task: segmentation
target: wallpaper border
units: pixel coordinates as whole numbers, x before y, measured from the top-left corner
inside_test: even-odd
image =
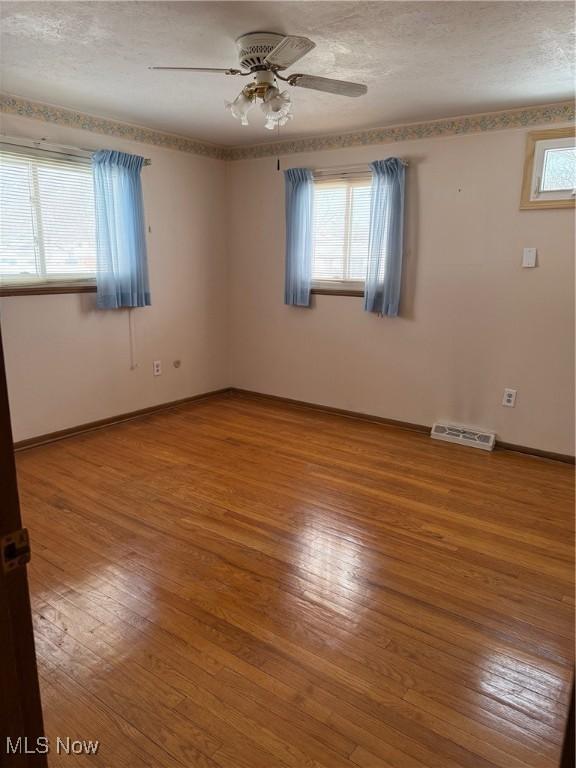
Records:
[[[31,101],[13,95],[0,94],[0,113],[16,115],[62,126],[79,129],[160,147],[218,159],[224,159],[224,148],[217,145],[209,144],[190,138],[96,116],[52,105]]]
[[[576,114],[574,102],[566,102],[415,123],[344,133],[244,146],[227,147],[210,144],[187,137],[159,131],[25,99],[12,95],[0,94],[0,112],[11,114],[151,145],[217,159],[234,161],[272,156],[382,144],[400,141],[470,134],[498,130],[574,121]]]
[[[283,155],[306,152],[332,150],[351,147],[375,145],[401,141],[469,134],[499,130],[574,121],[576,114],[574,102],[563,102],[554,104],[451,118],[338,134],[231,148],[225,151],[225,158],[231,160],[253,159],[274,155]]]

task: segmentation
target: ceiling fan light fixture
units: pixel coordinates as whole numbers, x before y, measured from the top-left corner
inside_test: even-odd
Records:
[[[278,118],[270,118],[268,117],[264,127],[269,130],[273,130],[278,127],[281,127],[287,124],[289,120],[293,119],[293,114],[288,114]]]
[[[261,108],[266,118],[265,127],[270,130],[284,125],[292,118],[290,97],[286,91],[280,92],[278,85],[279,80],[289,85],[343,96],[356,97],[366,94],[367,85],[318,76],[295,73],[284,77],[280,72],[292,66],[315,47],[315,43],[306,37],[266,32],[254,32],[243,35],[237,39],[240,69],[205,67],[148,67],[152,69],[213,73],[253,78],[232,102],[225,102],[226,109],[244,126],[248,125],[248,113],[257,102],[261,102]]]
[[[243,89],[233,102],[225,102],[225,107],[233,116],[235,118],[239,120],[243,126],[249,125],[247,115],[254,105],[254,99],[251,95],[247,95]]]
[[[265,128],[272,130],[278,126],[282,126],[292,119],[291,109],[292,105],[289,95],[287,91],[280,92],[278,88],[272,87],[268,92],[262,102],[261,109],[266,118]]]

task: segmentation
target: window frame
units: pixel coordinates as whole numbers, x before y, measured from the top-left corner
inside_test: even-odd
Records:
[[[562,128],[531,132],[527,134],[523,178],[520,205],[520,210],[562,208],[576,208],[576,195],[572,192],[565,191],[565,196],[560,191],[540,192],[537,198],[534,197],[536,175],[543,165],[546,149],[554,148],[554,144],[571,138],[576,147],[576,141],[574,128]]]
[[[318,280],[312,279],[311,293],[319,295],[363,297],[365,293],[365,280]],[[360,168],[356,167],[350,170],[328,169],[321,171],[316,169],[313,180],[314,186],[324,183],[337,182],[367,183],[371,185],[372,177],[368,165]]]
[[[75,275],[69,278],[64,275],[55,275],[47,279],[24,278],[20,276],[13,278],[0,275],[0,297],[84,293],[96,293],[96,275],[89,275]],[[64,151],[58,147],[47,144],[43,141],[38,141],[0,136],[0,151],[3,145],[9,152],[9,147],[14,147],[17,153],[18,148],[29,150],[30,154],[40,157],[57,155],[71,159],[83,165],[89,165],[92,153],[84,150]]]

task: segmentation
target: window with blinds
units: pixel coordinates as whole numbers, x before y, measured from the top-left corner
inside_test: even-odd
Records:
[[[367,267],[370,218],[371,179],[367,171],[362,174],[357,174],[350,177],[317,177],[314,182],[312,279],[314,288],[338,290],[363,290]]]
[[[91,164],[89,158],[72,156],[0,143],[0,284],[6,287],[78,282],[95,279],[96,267],[95,211]]]

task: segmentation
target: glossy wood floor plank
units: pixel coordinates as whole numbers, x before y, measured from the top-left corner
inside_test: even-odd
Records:
[[[49,733],[101,740],[100,753],[89,764],[119,767],[141,765],[237,768],[397,768],[553,768],[558,762],[573,659],[573,473],[569,466],[502,451],[489,454],[431,442],[428,436],[235,394],[197,403],[17,454],[24,520],[31,530],[34,554],[30,570],[37,643]],[[53,765],[65,765],[68,758],[54,756]]]

